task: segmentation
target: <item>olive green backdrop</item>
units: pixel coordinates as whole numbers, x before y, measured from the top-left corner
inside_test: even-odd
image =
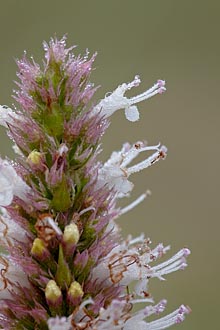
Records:
[[[59,37],[68,32],[68,44],[78,44],[77,52],[83,52],[88,48],[90,52],[99,51],[92,80],[101,87],[96,97],[101,98],[106,92],[111,91],[120,83],[130,81],[136,73],[142,76],[142,85],[129,95],[142,92],[159,78],[167,80],[167,93],[140,104],[141,120],[135,124],[125,120],[123,111],[116,113],[103,141],[103,159],[107,158],[111,151],[119,148],[124,141],[134,142],[145,138],[151,144],[161,142],[168,146],[169,152],[167,159],[142,173],[131,178],[136,184],[130,200],[150,187],[153,195],[140,206],[119,220],[123,227],[124,235],[131,233],[137,235],[143,231],[151,238],[154,244],[161,242],[171,244],[173,252],[185,245],[192,250],[187,269],[166,277],[168,281],[162,282],[155,280],[151,281],[150,289],[153,293],[156,300],[166,297],[168,301],[168,312],[183,302],[192,308],[192,313],[183,324],[173,327],[173,329],[196,329],[203,330],[219,328],[219,280],[220,276],[219,253],[219,216],[220,212],[219,191],[219,166],[220,156],[219,145],[220,43],[219,39],[220,25],[220,0],[156,0],[115,0],[111,1],[99,0],[76,1],[66,0],[59,1],[1,0],[0,8],[0,103],[9,105],[13,102],[11,95],[14,84],[16,68],[14,58],[21,57],[24,49],[37,60],[41,60],[43,54],[41,44],[43,40],[47,40],[56,33]],[[3,130],[1,130],[1,156],[12,156],[11,147]]]

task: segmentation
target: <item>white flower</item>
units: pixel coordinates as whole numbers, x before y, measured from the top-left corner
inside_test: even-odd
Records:
[[[149,89],[143,93],[134,97],[130,98],[130,99],[124,96],[125,92],[136,86],[140,84],[139,76],[135,76],[134,80],[129,83],[124,83],[116,88],[117,89],[100,101],[94,108],[92,112],[93,114],[97,114],[99,111],[101,115],[107,117],[111,116],[115,112],[120,109],[125,109],[125,115],[128,120],[133,122],[139,120],[139,114],[137,106],[135,104],[147,99],[159,93],[160,94],[166,90],[165,85],[165,81],[159,79],[156,84]]]
[[[167,149],[163,146],[158,145],[156,146],[145,146],[145,144],[141,142],[138,142],[131,146],[128,143],[123,145],[122,151],[113,152],[109,160],[99,169],[97,187],[100,187],[106,185],[111,189],[112,187],[117,193],[117,198],[123,197],[129,194],[133,187],[133,183],[128,180],[128,178],[131,174],[147,168],[159,160],[165,158]],[[137,164],[130,167],[127,167],[131,161],[137,157],[141,152],[146,151],[153,151],[157,151],[143,161]]]
[[[155,261],[165,254],[169,250],[169,246],[165,247],[161,244],[152,250],[149,248],[149,240],[146,240],[143,235],[133,239],[130,237],[112,250],[103,260],[104,261],[94,268],[91,275],[93,280],[106,281],[106,284],[110,285],[118,283],[126,286],[130,284],[134,281],[138,281],[134,290],[136,295],[141,296],[145,296],[147,285],[149,278],[156,277],[163,280],[165,275],[186,267],[186,258],[191,252],[186,248],[182,249],[169,259],[155,266],[150,266],[151,261]]]
[[[5,160],[0,160],[0,206],[7,206],[11,204],[14,195],[24,200],[26,200],[27,196],[28,191],[29,193],[29,188],[25,182],[19,177],[12,165],[11,165]]]
[[[130,313],[130,306],[139,303],[153,303],[152,299],[146,298],[138,299],[134,299],[128,296],[128,300],[112,300],[110,304],[105,308],[101,308],[99,311],[99,315],[94,319],[90,318],[86,315],[82,317],[80,322],[74,322],[75,326],[70,327],[66,318],[52,318],[48,320],[49,330],[65,330],[84,329],[93,330],[91,329],[100,330],[131,330],[135,329],[142,330],[161,330],[183,321],[186,314],[190,312],[189,308],[183,305],[178,308],[178,309],[167,315],[150,322],[145,319],[152,315],[157,315],[163,312],[167,303],[165,299],[154,305],[148,305],[133,314]]]

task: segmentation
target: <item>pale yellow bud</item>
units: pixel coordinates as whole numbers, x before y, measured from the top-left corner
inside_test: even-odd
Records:
[[[64,242],[68,244],[77,244],[79,240],[80,235],[79,233],[78,226],[74,223],[67,225],[64,230],[63,239]]]
[[[50,280],[47,284],[45,291],[45,295],[46,299],[52,303],[57,303],[61,298],[62,300],[62,293],[56,282],[54,280]]]
[[[84,293],[80,284],[76,281],[72,282],[68,291],[68,294],[71,298],[75,299],[73,298],[81,298],[84,294]]]
[[[27,160],[28,161],[26,162],[31,163],[35,165],[38,165],[40,163],[42,155],[41,153],[35,150],[34,150],[28,155]]]
[[[47,250],[46,249],[45,244],[42,239],[36,238],[33,243],[31,250],[31,254],[35,256],[39,256],[39,257],[43,255]]]

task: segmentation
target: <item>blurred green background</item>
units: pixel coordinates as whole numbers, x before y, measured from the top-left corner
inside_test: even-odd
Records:
[[[98,0],[77,1],[71,0],[55,1],[8,0],[0,2],[0,103],[9,105],[13,103],[11,96],[16,76],[16,67],[14,59],[22,56],[24,49],[39,62],[43,54],[41,45],[43,40],[47,40],[56,33],[59,37],[68,32],[68,45],[78,44],[77,53],[84,53],[87,47],[91,53],[98,51],[92,81],[101,86],[96,96],[98,100],[107,92],[112,91],[119,83],[131,81],[136,74],[141,74],[142,84],[138,89],[132,91],[130,96],[143,91],[159,78],[167,80],[167,93],[140,104],[141,121],[134,123],[127,122],[122,111],[117,113],[112,118],[112,123],[103,141],[103,159],[107,158],[111,151],[119,149],[124,141],[135,142],[144,138],[151,144],[156,144],[160,141],[169,148],[168,158],[144,172],[131,178],[135,185],[130,201],[147,189],[151,188],[152,196],[137,208],[119,220],[123,228],[124,235],[131,233],[135,236],[144,231],[154,243],[163,242],[172,246],[172,253],[184,246],[189,247],[192,251],[187,270],[167,276],[167,282],[161,282],[155,279],[150,284],[150,289],[156,300],[166,297],[168,301],[168,312],[181,303],[189,305],[193,311],[186,321],[172,329],[219,329],[219,280],[220,276],[219,253],[219,216],[220,212],[219,191],[219,130],[220,44],[219,40],[220,22],[220,0],[203,1],[199,0],[159,0],[155,1],[145,0],[114,0],[110,1]],[[1,133],[1,156],[13,156],[11,145],[2,128]]]

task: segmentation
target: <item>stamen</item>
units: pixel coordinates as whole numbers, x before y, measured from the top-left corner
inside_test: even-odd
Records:
[[[146,151],[156,150],[159,151],[160,144],[159,144],[155,146],[143,146],[145,145],[141,142],[136,142],[133,147],[124,155],[124,160],[122,162],[121,167],[125,167],[141,153],[141,152]]]
[[[89,211],[95,211],[95,208],[92,206],[88,206],[90,207],[86,208],[79,212],[79,216],[80,216]]]
[[[185,256],[185,249],[183,249],[178,252],[172,257],[166,261],[158,265],[153,267],[154,270],[156,271],[162,268],[164,268],[169,265],[173,263],[177,260]]]
[[[180,308],[169,314],[161,318],[151,322],[147,324],[149,330],[159,330],[167,328],[171,326],[172,325],[182,322],[184,319],[184,314],[188,314],[190,313],[190,309],[187,307],[183,305],[179,307]]]
[[[141,298],[137,299],[132,299],[131,302],[132,304],[143,303],[153,303],[154,302],[152,298]]]
[[[165,81],[159,80],[158,80],[156,84],[155,84],[149,89],[141,94],[138,95],[134,97],[129,99],[129,103],[132,105],[140,102],[144,100],[146,100],[155,95],[159,93],[160,94],[166,91],[165,85]]]
[[[120,215],[124,214],[128,212],[134,208],[138,205],[143,201],[144,201],[145,198],[151,194],[151,193],[149,190],[147,191],[141,195],[134,201],[125,207],[120,210],[119,215]]]
[[[143,233],[141,235],[133,239],[130,239],[129,244],[128,242],[128,246],[129,246],[139,243],[144,243],[145,239],[145,237]]]
[[[160,271],[158,271],[156,272],[156,276],[160,278],[162,280],[164,280],[163,276],[173,272],[177,271],[186,267],[188,265],[184,262],[176,261],[176,262],[169,266],[165,268]]]
[[[157,152],[150,156],[148,158],[141,162],[127,169],[127,172],[128,176],[133,173],[139,172],[140,171],[144,169],[149,167],[161,159],[165,158],[167,149],[165,146],[161,146],[161,147]]]
[[[163,244],[159,244],[158,246],[151,251],[153,256],[154,256],[154,260],[158,259],[159,258],[165,254],[169,249],[170,251],[170,246],[168,246],[164,247]]]
[[[92,298],[89,298],[85,300],[80,304],[79,311],[84,309],[85,306],[90,304],[94,304],[94,302]]]
[[[159,277],[162,281],[164,279],[163,276],[172,272],[185,268],[187,265],[185,257],[190,253],[189,249],[182,249],[176,254],[172,257],[166,261],[156,266],[152,267],[152,271],[154,272],[155,276]]]
[[[163,312],[166,306],[167,302],[165,299],[163,300],[161,300],[157,305],[153,306],[146,306],[144,309],[144,316],[145,318],[150,316],[154,314],[158,314]]]
[[[62,231],[61,230],[55,222],[51,217],[45,217],[45,221],[49,222],[48,223],[54,230],[58,235],[62,235]]]

